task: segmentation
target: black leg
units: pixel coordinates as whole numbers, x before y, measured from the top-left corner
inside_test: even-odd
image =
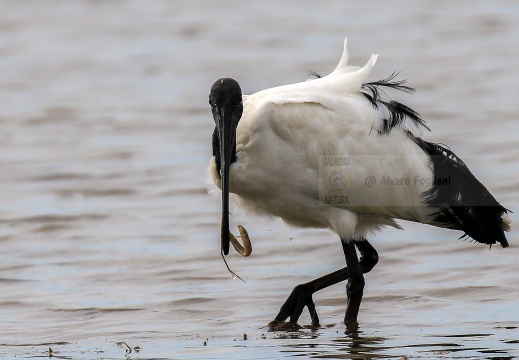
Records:
[[[344,321],[348,330],[355,331],[357,330],[358,326],[357,318],[363,294],[363,291],[365,283],[362,269],[359,261],[357,255],[354,243],[352,242],[347,242],[343,241],[342,243],[348,268],[350,274],[347,285],[347,290],[348,302]]]
[[[312,319],[312,325],[316,327],[319,326],[319,320],[312,297],[314,293],[327,287],[349,279],[351,274],[347,266],[341,269],[309,282],[302,284],[296,286],[288,298],[282,306],[274,321],[269,324],[273,327],[275,327],[289,318],[291,323],[296,323],[306,306],[308,308]],[[378,255],[376,251],[367,240],[355,243],[361,255],[360,262],[357,260],[361,270],[361,275],[370,271],[375,266],[378,261]],[[343,242],[343,249],[347,260],[350,252],[350,247]],[[353,253],[356,259],[355,249],[352,245]]]

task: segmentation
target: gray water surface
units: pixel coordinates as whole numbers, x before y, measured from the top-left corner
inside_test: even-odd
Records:
[[[230,218],[233,225],[244,224],[253,240],[254,252],[248,259],[232,253],[228,263],[247,283],[232,279],[219,254],[220,200],[207,194],[207,167],[211,154],[210,140],[214,124],[206,99],[212,82],[223,75],[237,78],[246,93],[306,79],[308,69],[327,74],[334,69],[341,55],[343,37],[348,37],[352,64],[363,65],[372,53],[381,54],[371,77],[375,81],[398,71],[418,92],[401,100],[420,112],[433,132],[424,135],[427,140],[448,144],[506,207],[514,211],[511,219],[519,224],[519,189],[517,95],[519,91],[519,4],[514,1],[372,1],[268,1],[256,2],[226,1],[35,1],[3,0],[0,13],[0,244],[0,358],[49,357],[77,359],[252,359],[308,358],[510,359],[519,357],[519,242],[515,231],[508,234],[511,248],[481,246],[456,239],[463,234],[416,224],[402,223],[406,231],[389,229],[371,239],[382,259],[369,275],[359,320],[361,333],[355,338],[346,334],[342,322],[346,301],[344,284],[324,290],[314,296],[323,327],[295,332],[269,332],[267,327],[294,286],[345,266],[338,237],[327,231],[290,229],[278,221],[248,218],[238,211]],[[299,324],[311,323],[306,312]]]

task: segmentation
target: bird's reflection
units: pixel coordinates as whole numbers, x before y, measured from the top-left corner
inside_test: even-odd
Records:
[[[313,328],[302,328],[291,330],[293,331],[271,330],[276,332],[275,339],[305,340],[282,345],[297,353],[296,356],[305,356],[311,358],[326,358],[328,357],[338,359],[369,359],[386,357],[383,352],[391,347],[387,345],[384,345],[387,339],[383,337],[363,335],[362,330],[353,331],[349,330],[337,331],[338,336],[331,338],[328,332],[324,336],[325,329]],[[335,327],[332,324],[328,327]]]

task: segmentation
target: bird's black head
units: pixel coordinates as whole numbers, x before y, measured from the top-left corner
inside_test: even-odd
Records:
[[[213,156],[215,156],[217,170],[221,174],[223,161],[221,157],[223,154],[221,141],[224,141],[222,131],[224,127],[231,132],[235,130],[242,114],[243,109],[241,88],[236,80],[229,78],[221,78],[212,85],[209,97],[209,103],[211,106],[214,120],[216,125],[213,134]],[[231,149],[230,153],[231,157],[228,163],[230,164],[236,160],[235,141],[235,136],[231,136],[231,140],[224,143]]]
[[[240,86],[237,81],[231,78],[220,78],[212,85],[210,94],[209,95],[209,103],[213,108],[218,107],[226,107],[224,106],[234,107],[238,106],[242,101],[242,94]]]
[[[220,175],[222,194],[221,244],[223,253],[227,256],[229,249],[230,236],[229,229],[229,176],[231,163],[236,160],[236,129],[243,112],[242,95],[241,89],[238,83],[234,79],[228,78],[221,78],[212,85],[209,97],[209,104],[211,105],[213,116],[216,126],[213,136],[213,152]]]

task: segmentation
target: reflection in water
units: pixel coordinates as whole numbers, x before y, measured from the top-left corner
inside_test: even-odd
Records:
[[[368,359],[372,358],[383,357],[382,352],[388,348],[383,345],[385,339],[380,337],[365,337],[360,334],[353,336],[351,335],[343,339],[337,339],[333,341],[339,345],[337,350],[344,353],[344,358],[350,358],[357,359],[361,358]]]
[[[295,344],[284,345],[292,350],[295,355],[303,354],[311,358],[333,358],[356,359],[365,359],[385,357],[384,352],[388,347],[384,346],[385,339],[381,337],[376,337],[362,336],[362,334],[352,335],[347,334],[343,337],[327,338],[331,334],[324,335],[314,330],[314,332],[293,332],[285,334],[278,334],[275,339],[286,339],[309,340],[319,339],[323,341],[312,342],[306,341],[298,342]]]
[[[277,333],[273,338],[278,341],[282,341],[285,352],[294,356],[305,356],[309,358],[352,359],[396,358],[401,359],[457,357],[464,358],[493,359],[513,359],[517,353],[515,345],[519,343],[519,340],[505,340],[501,339],[496,343],[496,334],[485,333],[436,335],[425,335],[420,338],[424,342],[418,343],[408,342],[413,334],[402,334],[391,338],[365,335],[361,332],[354,335],[346,333],[342,336],[337,337],[338,329],[335,335],[327,329],[322,330],[282,332]],[[476,345],[482,343],[482,338],[491,337],[489,342],[499,346],[492,348]],[[334,330],[339,326],[333,326]]]

